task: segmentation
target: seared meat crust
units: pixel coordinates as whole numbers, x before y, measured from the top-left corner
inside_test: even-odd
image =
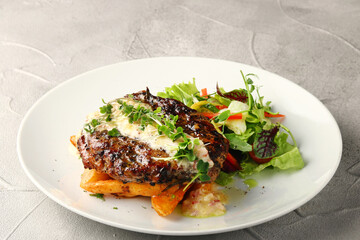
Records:
[[[109,136],[107,131],[100,132],[96,131],[91,134],[84,134],[77,140],[77,146],[85,168],[94,169],[107,173],[113,178],[125,182],[145,182],[153,184],[158,183],[171,183],[185,181],[189,181],[197,172],[185,169],[174,160],[155,160],[151,157],[161,158],[169,156],[164,150],[159,150],[153,149],[145,143],[138,140],[123,136],[117,137],[113,137]],[[229,143],[222,135],[218,133],[208,119],[182,103],[176,100],[152,96],[148,90],[132,94],[134,100],[143,102],[149,104],[153,110],[160,106],[164,115],[178,115],[179,117],[176,125],[182,127],[186,133],[195,138],[198,138],[203,141],[211,159],[214,163],[213,167],[209,169],[208,174],[213,182],[216,179],[225,160],[228,153]]]
[[[214,127],[210,122],[208,118],[199,113],[195,110],[188,107],[183,103],[173,99],[157,97],[151,94],[148,89],[143,91],[133,94],[133,99],[139,101],[149,104],[152,108],[154,110],[161,106],[162,113],[168,116],[171,115],[178,115],[179,117],[176,126],[184,128],[184,132],[195,138],[198,138],[203,141],[208,151],[210,157],[214,163],[214,167],[209,170],[208,174],[211,178],[214,181],[218,175],[228,153],[229,148],[229,144],[228,140],[218,133]]]
[[[114,137],[109,136],[107,130],[100,132],[95,131],[92,135],[82,135],[78,140],[77,145],[83,161],[84,167],[90,169],[95,169],[106,173],[113,178],[125,182],[129,182],[166,183],[176,181],[183,181],[191,179],[192,175],[189,171],[185,171],[182,167],[178,166],[175,161],[153,160],[152,157],[157,157],[159,158],[168,157],[168,154],[163,150],[152,149],[145,143],[124,136]]]

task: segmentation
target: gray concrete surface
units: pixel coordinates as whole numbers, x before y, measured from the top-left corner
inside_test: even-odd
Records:
[[[50,200],[33,185],[21,169],[16,152],[16,134],[22,118],[31,105],[48,90],[71,77],[100,66],[133,59],[162,56],[195,56],[226,59],[260,67],[294,81],[312,93],[326,105],[335,117],[341,129],[344,145],[341,163],[334,177],[321,193],[302,207],[278,219],[248,229],[217,235],[185,238],[193,239],[360,239],[360,165],[359,161],[360,135],[359,121],[360,111],[360,0],[322,0],[316,1],[254,0],[238,1],[234,0],[158,1],[86,1],[60,0],[10,1],[2,0],[0,4],[0,118],[1,124],[0,137],[0,239],[169,239],[184,238],[148,235],[114,228],[89,220],[67,210]]]

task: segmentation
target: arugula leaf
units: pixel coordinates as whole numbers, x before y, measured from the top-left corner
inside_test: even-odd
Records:
[[[230,148],[235,150],[239,150],[243,152],[248,152],[252,151],[252,146],[246,142],[246,140],[244,141],[241,135],[238,135],[234,133],[229,133],[224,136],[229,140],[230,144]]]

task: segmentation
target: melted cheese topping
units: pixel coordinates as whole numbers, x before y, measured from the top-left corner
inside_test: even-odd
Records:
[[[96,131],[101,131],[105,130],[109,131],[114,128],[118,129],[121,135],[124,136],[135,139],[148,144],[152,149],[156,149],[165,150],[167,154],[171,157],[175,155],[178,149],[178,145],[182,140],[180,139],[173,141],[168,137],[164,135],[159,135],[158,131],[156,127],[152,125],[147,125],[144,130],[140,130],[140,124],[136,123],[130,123],[128,118],[120,109],[119,111],[120,105],[117,101],[113,101],[109,103],[113,106],[111,116],[112,119],[109,123],[104,120],[99,120],[104,118],[104,115],[97,111],[87,116],[87,123],[89,123],[94,119],[98,119],[100,123],[96,128]],[[210,169],[214,164],[210,158],[207,150],[203,142],[200,140],[200,144],[194,147],[194,152],[198,159],[202,159],[204,162],[208,162]],[[135,101],[131,99],[120,99],[129,105],[133,105],[135,108],[139,105],[147,109],[151,109],[151,107],[147,104]],[[177,161],[179,165],[185,168],[194,168],[194,163],[186,160]],[[188,135],[187,136],[190,140],[194,140],[194,138]]]

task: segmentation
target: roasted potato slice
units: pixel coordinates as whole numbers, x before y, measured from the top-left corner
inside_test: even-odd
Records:
[[[157,184],[153,186],[148,183],[124,183],[120,181],[112,179],[105,173],[100,172],[93,169],[91,170],[85,169],[83,174],[82,174],[80,186],[82,188],[89,192],[107,194],[115,194],[118,196],[127,197],[142,196],[146,196],[150,197],[151,196],[160,194],[167,186],[167,184]]]
[[[166,216],[172,213],[178,204],[183,198],[185,193],[186,193],[186,190],[184,191],[186,185],[176,185],[164,191],[157,195],[152,196],[151,199],[152,206],[158,214],[158,215],[162,216]]]

